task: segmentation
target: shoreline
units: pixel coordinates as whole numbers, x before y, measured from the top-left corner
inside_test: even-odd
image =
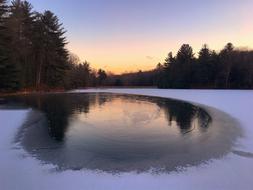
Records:
[[[41,94],[59,93],[63,93],[68,92],[79,90],[89,90],[94,89],[98,90],[115,89],[123,89],[121,90],[128,89],[148,89],[167,90],[183,90],[183,91],[187,90],[191,90],[210,91],[214,91],[212,90],[221,91],[253,91],[253,89],[226,89],[218,88],[220,89],[208,88],[180,88],[176,89],[172,88],[159,88],[155,86],[100,86],[98,87],[86,87],[78,89],[59,89],[41,90],[22,90],[14,92],[1,92],[0,90],[0,97],[12,96],[19,95]]]

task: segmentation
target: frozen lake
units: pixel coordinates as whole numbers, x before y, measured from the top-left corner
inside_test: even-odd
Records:
[[[22,148],[32,156],[38,159],[44,163],[55,165],[59,170],[78,170],[85,169],[102,171],[112,173],[129,172],[133,171],[140,172],[144,172],[152,170],[155,172],[171,172],[183,167],[197,165],[212,159],[221,157],[230,152],[235,141],[240,135],[239,124],[232,118],[220,111],[209,108],[204,108],[182,101],[165,98],[131,95],[124,95],[109,93],[83,93],[65,94],[33,95],[7,98],[5,103],[9,108],[22,107],[33,108],[17,134],[16,142],[21,144]]]
[[[67,189],[71,187],[78,189],[86,188],[91,189],[167,189],[170,184],[179,189],[239,189],[251,189],[252,183],[250,176],[253,166],[252,142],[251,138],[253,135],[251,126],[252,122],[250,111],[252,104],[252,91],[216,91],[174,90],[140,89],[91,89],[82,91],[77,91],[67,94],[62,94],[35,96],[30,96],[8,99],[9,108],[17,107],[15,110],[6,109],[0,111],[1,126],[0,155],[0,179],[1,189],[49,189],[54,188]],[[109,93],[140,94],[138,95],[107,94]],[[175,98],[175,99],[160,98],[156,96]],[[186,100],[194,103],[175,100],[176,99]],[[6,100],[1,99],[1,104],[6,103]],[[86,92],[81,94],[75,92]]]

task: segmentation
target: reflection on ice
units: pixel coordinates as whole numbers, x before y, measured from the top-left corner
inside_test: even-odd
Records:
[[[99,93],[90,93],[86,94],[68,94],[38,95],[19,97],[15,97],[8,99],[8,104],[32,107],[34,110],[30,115],[20,131],[17,141],[19,141],[25,150],[43,162],[55,164],[60,169],[82,169],[101,170],[109,172],[144,171],[151,169],[158,171],[168,172],[184,166],[198,164],[212,158],[216,158],[224,155],[229,151],[238,132],[232,120],[225,114],[216,110],[210,109],[206,110],[194,105],[184,102],[162,98],[131,95],[123,95]]]

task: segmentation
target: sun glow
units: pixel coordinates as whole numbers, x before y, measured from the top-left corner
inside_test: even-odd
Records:
[[[201,1],[197,0],[181,1],[117,1],[113,0],[107,1],[98,0],[88,1],[77,0],[75,4],[66,0],[61,1],[60,9],[58,1],[44,0],[31,0],[31,3],[38,9],[44,10],[49,9],[57,14],[67,30],[68,47],[70,51],[78,55],[83,61],[86,60],[96,69],[101,68],[118,74],[128,71],[149,70],[154,68],[158,62],[164,62],[165,58],[170,51],[176,53],[180,46],[185,43],[190,44],[193,48],[196,55],[203,43],[207,43],[211,49],[218,50],[222,49],[226,43],[231,42],[237,47],[244,47],[253,48],[253,14],[251,10],[253,6],[253,1],[249,0],[240,1],[234,0],[225,0]]]

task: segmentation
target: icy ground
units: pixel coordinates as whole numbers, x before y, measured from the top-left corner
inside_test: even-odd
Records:
[[[217,108],[226,112],[236,118],[241,124],[245,135],[239,140],[234,148],[235,151],[220,160],[214,160],[208,164],[203,165],[196,167],[190,167],[183,171],[177,173],[153,175],[149,173],[135,174],[137,173],[127,173],[116,175],[91,171],[69,171],[59,172],[55,171],[51,165],[42,165],[39,161],[32,158],[26,153],[19,149],[12,143],[18,128],[30,110],[0,110],[0,190],[50,190],[52,189],[95,190],[99,189],[104,190],[147,190],[190,189],[198,190],[208,189],[213,190],[217,189],[226,190],[240,189],[247,190],[253,190],[253,116],[252,112],[253,106],[253,91],[241,91],[187,90],[169,90],[147,89],[90,89],[88,90],[80,90],[83,92],[111,92],[137,94],[176,98],[207,105]],[[81,92],[78,90],[73,92]]]

